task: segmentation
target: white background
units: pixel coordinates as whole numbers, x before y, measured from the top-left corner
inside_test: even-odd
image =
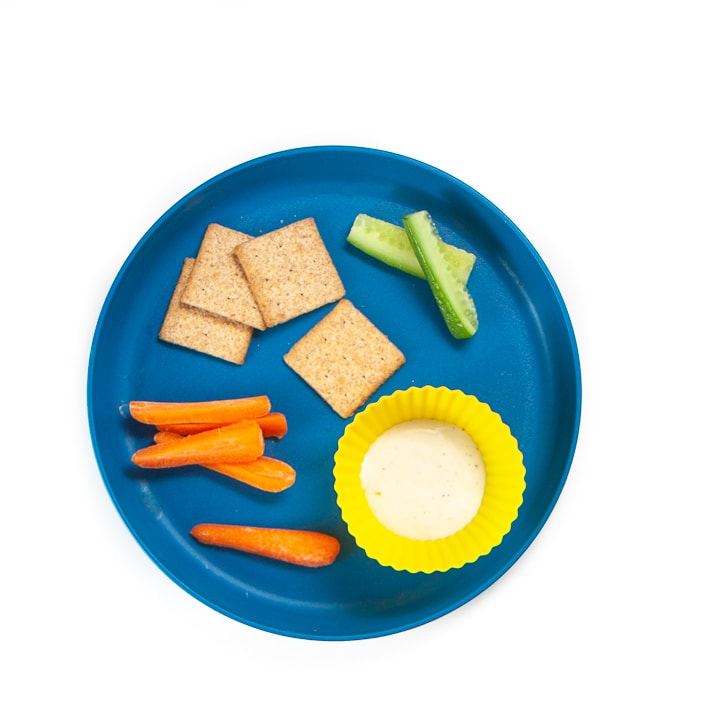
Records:
[[[720,633],[718,444],[717,251],[720,239],[719,28],[712,2],[561,2],[278,2],[0,2],[0,201],[2,244],[2,426],[0,651],[3,663],[0,714],[8,718],[91,717],[280,717],[305,711],[317,717],[414,716],[517,718],[546,712],[557,718],[717,718]],[[374,640],[331,643],[283,638],[230,621],[186,594],[153,565],[125,527],[106,492],[92,453],[85,406],[87,364],[94,327],[106,293],[126,256],[154,221],[183,195],[219,172],[266,153],[303,145],[353,144],[401,153],[442,168],[479,190],[511,217],[542,255],[564,295],[576,331],[584,382],[582,429],[575,460],[560,502],[534,545],[500,581],[462,609],[415,630]]]

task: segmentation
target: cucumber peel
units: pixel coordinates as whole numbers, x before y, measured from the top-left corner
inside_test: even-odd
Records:
[[[445,322],[453,337],[463,339],[472,337],[478,329],[478,318],[475,305],[465,283],[454,269],[446,243],[442,240],[433,220],[428,212],[423,210],[406,215],[402,220],[410,244],[427,280]]]
[[[404,227],[364,214],[357,214],[346,240],[355,247],[376,259],[392,267],[419,278],[425,279],[426,275],[411,244]],[[446,243],[440,240],[446,252],[448,262],[462,283],[466,285],[476,259],[475,255],[463,249]]]

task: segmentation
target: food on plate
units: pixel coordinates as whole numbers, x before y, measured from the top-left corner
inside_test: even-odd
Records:
[[[313,218],[305,218],[239,244],[234,251],[267,327],[272,327],[340,299],[345,296],[345,288]]]
[[[343,418],[349,417],[376,390],[405,363],[405,356],[376,326],[347,299],[343,299],[299,340],[291,348],[284,356],[285,362]]]
[[[296,472],[293,467],[281,460],[264,455],[266,438],[281,438],[288,432],[287,418],[283,413],[271,410],[270,400],[267,394],[237,398],[203,401],[166,402],[160,401],[132,401],[126,406],[130,416],[143,424],[155,426],[154,445],[138,450],[132,458],[136,465],[147,468],[162,468],[193,464],[201,466],[269,492],[280,492],[295,483]]]
[[[338,506],[350,534],[370,559],[399,571],[431,573],[444,572],[471,563],[500,545],[518,516],[525,488],[523,456],[507,424],[488,404],[455,388],[424,386],[398,390],[375,401],[356,414],[339,439],[333,469]]]
[[[288,425],[286,416],[282,412],[273,411],[257,418],[256,421],[260,426],[265,438],[270,437],[280,439],[287,433]]]
[[[139,449],[132,456],[133,463],[144,468],[167,468],[195,464],[199,465],[242,462],[255,459],[263,455],[265,444],[264,436],[258,423],[252,420],[241,421],[192,435],[182,436]]]
[[[340,549],[340,543],[335,537],[315,531],[207,523],[200,523],[191,529],[190,534],[200,543],[237,550],[298,565],[309,567],[320,567],[330,565],[335,561]]]
[[[347,241],[355,247],[378,260],[388,265],[419,278],[425,279],[425,274],[411,245],[404,227],[362,213],[357,215],[347,237]],[[448,261],[462,282],[466,284],[476,259],[475,255],[459,247],[445,243]]]
[[[214,423],[218,425],[233,423],[241,420],[261,418],[271,412],[271,403],[268,395],[258,395],[245,397],[204,401],[186,401],[174,402],[133,400],[128,403],[128,410],[132,418],[145,424],[164,425],[183,423]]]
[[[195,261],[193,258],[186,258],[183,263],[180,274],[167,309],[159,334],[160,339],[171,344],[207,354],[238,365],[244,364],[253,332],[251,327],[182,303],[181,298]]]
[[[206,229],[181,298],[182,303],[261,330],[265,328],[265,324],[243,272],[234,254],[235,247],[251,239],[251,236],[216,223],[211,223]]]
[[[446,537],[462,529],[472,520],[481,504],[485,483],[485,469],[482,456],[471,437],[461,428],[451,423],[429,419],[416,419],[399,423],[385,431],[373,441],[366,453],[361,468],[360,479],[371,510],[382,524],[399,535],[416,540],[432,540]]]
[[[476,333],[478,326],[478,318],[475,304],[466,286],[454,271],[448,256],[448,251],[428,211],[419,211],[404,216],[403,221],[409,240],[426,277],[445,322],[453,337],[460,339],[470,338]]]
[[[206,464],[201,465],[206,468],[267,492],[280,492],[291,486],[295,481],[296,473],[293,467],[281,460],[264,455],[252,460],[241,462]],[[168,431],[159,431],[154,436],[154,442],[160,443],[179,438],[181,435]]]
[[[207,226],[196,257],[186,259],[174,291],[159,334],[161,340],[204,353],[238,364],[245,362],[254,330],[264,330],[341,299],[345,294],[345,288],[313,218],[306,218],[256,237],[251,236],[216,223]]]
[[[254,419],[260,426],[265,437],[275,438],[280,439],[287,433],[288,427],[286,415],[277,411],[273,411]],[[215,428],[221,426],[224,422],[188,422],[184,423],[153,423],[159,431],[165,431],[172,432],[183,435],[188,435]]]

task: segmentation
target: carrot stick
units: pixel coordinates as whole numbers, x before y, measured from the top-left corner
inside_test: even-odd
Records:
[[[270,402],[267,395],[233,399],[196,402],[162,402],[133,400],[129,403],[128,408],[131,415],[135,420],[146,424],[163,425],[185,423],[212,423],[217,426],[236,422],[247,419],[254,419],[270,413]]]
[[[254,419],[260,426],[265,437],[282,438],[287,432],[288,427],[286,418],[281,412],[269,412],[268,414]],[[158,430],[173,432],[183,435],[193,434],[218,427],[226,423],[210,423],[191,422],[193,423],[165,423],[156,425]]]
[[[175,440],[185,436],[181,435],[183,434],[173,432],[168,430],[159,430],[153,437],[154,443],[160,443],[167,442],[171,440]]]
[[[340,545],[337,539],[329,535],[313,531],[202,523],[192,528],[190,534],[198,541],[205,544],[238,550],[303,566],[318,567],[332,564],[339,553]]]
[[[194,464],[202,464],[233,463],[256,459],[262,455],[264,450],[264,438],[261,430],[256,422],[247,420],[192,435],[175,438],[140,449],[133,454],[132,461],[139,466],[146,468],[163,468]]]
[[[167,424],[163,423],[155,425],[158,431],[163,432],[174,433],[178,435],[191,435],[208,430],[214,429],[222,426],[226,423],[206,423],[194,422],[192,423],[171,423]]]
[[[258,489],[270,492],[279,492],[288,488],[294,483],[296,475],[294,468],[288,464],[280,460],[266,456],[261,456],[256,459],[238,463],[202,464],[203,467],[222,474],[250,485]],[[168,431],[160,431],[153,436],[156,443],[166,442],[182,436]]]
[[[283,413],[277,412],[270,412],[256,420],[260,426],[265,437],[281,438],[287,433],[288,427],[287,418]]]
[[[209,469],[250,485],[258,489],[270,492],[279,492],[286,489],[294,484],[296,475],[294,468],[288,464],[278,459],[266,456],[261,456],[256,459],[240,463],[225,463],[204,465]]]

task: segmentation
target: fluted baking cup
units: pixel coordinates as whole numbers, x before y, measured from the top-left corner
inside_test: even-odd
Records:
[[[518,515],[525,488],[525,469],[517,441],[499,414],[475,397],[455,389],[425,386],[399,390],[369,405],[348,424],[338,443],[334,466],[335,488],[343,519],[357,544],[368,556],[382,565],[401,571],[430,573],[446,571],[473,562],[499,545]],[[435,420],[461,428],[468,434],[481,454],[485,473],[482,497],[478,510],[466,525],[448,536],[431,539],[415,539],[390,528],[387,516],[382,523],[373,511],[362,483],[361,470],[368,451],[375,441],[388,430],[400,424],[418,419]]]

